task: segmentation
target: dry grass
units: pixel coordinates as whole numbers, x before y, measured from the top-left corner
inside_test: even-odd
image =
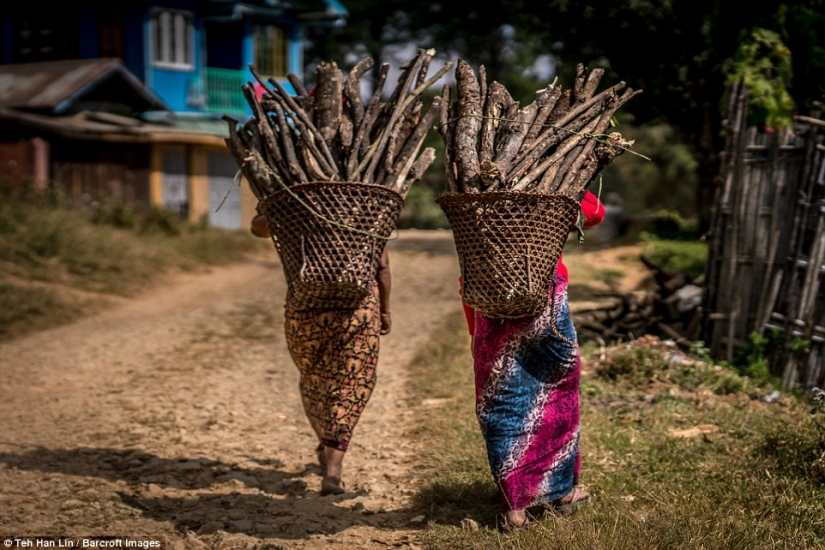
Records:
[[[610,349],[586,351],[582,390],[582,432],[583,482],[594,496],[592,504],[568,518],[540,518],[531,529],[508,536],[496,530],[496,496],[473,409],[472,366],[463,319],[458,315],[449,318],[443,330],[435,331],[431,347],[415,363],[416,394],[425,405],[418,408],[422,427],[413,437],[429,443],[422,450],[422,460],[426,468],[417,494],[418,504],[428,509],[429,527],[422,536],[427,548],[612,549],[641,549],[822,548],[825,537],[825,478],[817,465],[825,451],[825,431],[815,423],[808,406],[785,394],[771,405],[760,399],[772,388],[761,388],[730,370],[682,355],[673,347],[651,338]],[[461,528],[466,517],[481,525],[478,531]]]
[[[262,245],[247,233],[215,230],[180,223],[171,232],[169,215],[155,215],[163,224],[154,226],[149,222],[131,227],[116,226],[96,218],[92,213],[72,210],[45,201],[3,195],[0,204],[0,333],[0,341],[68,322],[106,306],[112,296],[131,296],[156,284],[161,277],[176,270],[192,270],[207,265],[223,264],[237,259],[244,253]]]

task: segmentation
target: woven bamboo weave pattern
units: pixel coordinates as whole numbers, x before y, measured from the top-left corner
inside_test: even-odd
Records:
[[[354,182],[311,182],[294,186],[275,193],[260,203],[259,211],[266,216],[276,249],[281,259],[288,287],[287,302],[296,309],[335,308],[354,308],[367,295],[375,281],[378,263],[387,239],[395,228],[404,201],[398,193],[384,186]]]
[[[452,229],[463,281],[463,300],[467,304],[490,318],[512,319],[539,314],[547,305],[549,288],[561,253],[570,231],[577,219],[579,206],[575,200],[564,195],[501,191],[474,193],[449,193],[439,196],[436,201],[445,213]]]

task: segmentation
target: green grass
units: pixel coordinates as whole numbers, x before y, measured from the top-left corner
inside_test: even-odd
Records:
[[[102,300],[97,302],[86,299],[72,299],[62,296],[57,292],[47,288],[31,287],[0,281],[0,341],[13,338],[47,326],[53,326],[68,322],[82,315],[96,310],[104,304]]]
[[[698,240],[674,240],[662,239],[650,234],[642,234],[641,239],[645,244],[643,255],[655,264],[666,271],[685,271],[695,278],[704,272],[707,259],[708,247],[706,243]]]
[[[0,341],[71,321],[106,304],[110,296],[132,296],[155,285],[163,275],[175,270],[193,270],[206,265],[216,265],[232,261],[261,244],[245,232],[227,232],[184,223],[162,210],[145,207],[133,207],[126,217],[122,208],[77,210],[64,207],[59,200],[3,194],[0,205]]]
[[[528,530],[507,536],[496,529],[497,501],[473,407],[472,365],[464,322],[458,313],[446,320],[444,329],[433,331],[433,341],[414,363],[413,391],[420,402],[421,428],[411,435],[414,441],[429,441],[421,451],[422,472],[416,502],[428,515],[429,525],[420,538],[426,548],[611,549],[686,549],[825,548],[825,430],[817,424],[808,407],[787,395],[770,405],[758,399],[769,390],[729,369],[687,357],[674,348],[651,337],[606,351],[604,359],[585,350],[582,384],[582,482],[594,496],[592,503],[568,518],[543,517]],[[481,525],[478,532],[461,528],[465,517]]]

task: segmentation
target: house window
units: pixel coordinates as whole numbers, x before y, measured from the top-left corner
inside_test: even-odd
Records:
[[[112,57],[124,59],[124,16],[122,7],[108,7],[99,11],[100,52],[101,57]]]
[[[69,15],[61,13],[57,14],[45,13],[39,16],[24,17],[13,22],[14,36],[14,44],[13,48],[14,62],[32,62],[65,59],[71,59],[77,56],[77,34],[75,21]]]
[[[152,19],[153,47],[153,59],[156,66],[173,68],[188,69],[194,65],[193,56],[193,35],[192,14],[184,11],[160,10],[154,12]]]
[[[287,74],[288,70],[287,39],[287,34],[284,28],[274,25],[256,25],[254,34],[255,44],[254,56],[256,69],[262,74],[270,76],[283,76]]]

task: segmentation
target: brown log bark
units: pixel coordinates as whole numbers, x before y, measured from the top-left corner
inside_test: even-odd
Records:
[[[262,181],[258,173],[246,160],[248,156],[239,136],[237,128],[238,121],[224,114],[223,120],[227,122],[229,131],[229,137],[224,140],[229,150],[239,167],[243,176],[245,177],[253,193],[259,200],[268,196],[271,192],[268,186],[262,185]]]
[[[389,70],[389,64],[383,63],[380,69],[373,93],[365,108],[365,112],[363,117],[357,128],[349,156],[346,163],[346,178],[349,180],[353,178],[357,167],[364,153],[366,153],[369,143],[373,125],[377,117],[378,111],[380,107],[380,100]]]
[[[518,180],[537,160],[545,155],[550,149],[567,136],[559,134],[570,131],[576,132],[592,118],[599,115],[609,105],[608,101],[616,101],[616,91],[624,87],[625,83],[621,82],[569,110],[556,122],[526,148],[522,148],[521,154],[517,157],[507,175],[506,180],[511,181]],[[619,106],[627,100],[619,99]]]
[[[316,126],[327,145],[331,148],[341,122],[343,90],[343,78],[340,70],[335,62],[322,62],[316,67],[315,106],[315,120]]]
[[[275,170],[282,174],[287,174],[287,168],[281,148],[280,141],[276,136],[270,124],[269,118],[257,100],[254,92],[249,85],[243,85],[242,91],[253,112],[255,123],[262,140],[264,149],[261,153],[264,160]]]
[[[421,143],[432,126],[434,120],[441,110],[441,97],[435,96],[423,117],[420,117],[419,122],[400,149],[395,164],[389,169],[390,174],[398,174],[400,171],[418,151]]]
[[[533,141],[544,130],[544,126],[557,101],[561,95],[561,88],[549,86],[541,90],[536,93],[535,102],[538,108],[537,114],[533,124],[529,130],[522,146],[523,148],[530,147]]]
[[[604,69],[596,68],[591,71],[583,88],[581,96],[577,98],[577,102],[581,103],[590,99],[595,93],[599,85],[604,74]]]
[[[363,75],[374,66],[374,60],[371,58],[365,58],[357,63],[353,68],[348,75],[344,85],[344,94],[351,110],[351,119],[353,127],[357,128],[360,124],[366,111],[361,96],[361,84],[360,80]]]
[[[564,127],[554,127],[543,133],[527,148],[523,148],[519,155],[511,164],[506,175],[506,182],[514,182],[519,180],[541,159],[554,147],[578,132],[596,117],[602,108],[601,104],[590,105],[590,108]]]
[[[450,86],[445,84],[442,88],[442,93],[441,97],[439,123],[437,130],[441,135],[444,143],[444,159],[446,179],[450,192],[459,192],[453,156],[454,146],[454,134],[455,122],[451,117],[452,106],[451,99],[451,90]]]
[[[572,90],[568,89],[562,89],[562,91],[552,110],[547,119],[547,124],[560,126],[563,125],[557,122],[565,116],[570,109],[571,105]]]
[[[402,197],[406,196],[412,184],[421,179],[426,171],[428,169],[435,159],[435,149],[431,147],[426,147],[419,156],[413,163],[406,177],[398,190]]]
[[[368,163],[362,175],[362,182],[374,182],[376,168],[385,153],[386,145],[392,132],[405,107],[403,99],[415,78],[418,70],[426,56],[426,52],[420,50],[411,67],[407,69],[393,95],[394,99],[389,105],[389,114],[386,123],[382,125],[379,137],[370,147],[367,153]]]
[[[495,149],[496,145],[495,140],[499,125],[502,123],[501,116],[505,105],[509,105],[513,103],[509,93],[503,85],[496,81],[490,84],[484,105],[479,144],[479,162],[491,161],[495,153]]]
[[[287,75],[288,80],[295,90],[298,97],[304,98],[310,96],[305,86],[299,77],[290,71]]]
[[[629,88],[623,95],[610,101],[600,117],[598,123],[593,131],[594,137],[590,139],[568,171],[562,173],[550,186],[550,193],[555,188],[557,193],[575,197],[579,195],[591,179],[598,165],[593,153],[600,140],[604,141],[604,133],[607,129],[614,114],[620,107],[637,93]]]
[[[454,139],[455,143],[454,155],[458,172],[458,182],[462,192],[479,192],[481,184],[477,146],[480,128],[481,102],[479,84],[471,66],[463,60],[459,60],[456,67],[456,76],[458,115]]]
[[[303,121],[301,117],[291,117],[292,121],[295,126],[297,133],[291,131],[287,123],[280,125],[294,141],[296,149],[301,149],[305,148],[311,151],[319,167],[323,170],[326,175],[323,179],[340,180],[340,173],[335,165],[331,165],[320,146],[326,146],[322,139],[308,127]],[[288,115],[285,99],[279,96],[276,100],[281,114],[278,116],[285,122]]]
[[[591,120],[589,124],[574,133],[567,131],[559,133],[559,137],[566,134],[567,138],[563,140],[553,152],[534,164],[525,175],[513,183],[513,191],[523,191],[537,186],[540,191],[548,193],[547,188],[567,156],[573,148],[579,144],[584,139],[583,134],[587,134],[595,128],[596,120]]]
[[[305,111],[301,108],[277,80],[271,78],[267,80],[275,87],[278,92],[277,96],[283,101],[288,109],[295,114],[294,120],[303,124],[306,132],[312,132],[313,143],[315,143],[322,153],[324,158],[331,167],[336,166],[336,162],[329,148],[316,127]]]
[[[534,102],[526,107],[518,110],[514,118],[511,122],[506,123],[503,138],[499,140],[499,144],[496,148],[496,154],[493,159],[498,167],[508,166],[511,161],[518,153],[536,117],[538,108]]]
[[[305,182],[310,181],[298,160],[295,149],[295,145],[291,135],[291,131],[286,121],[287,113],[283,110],[279,110],[276,114],[276,120],[280,130],[280,134],[282,138],[282,143],[284,147],[284,159],[286,163],[286,170],[290,177],[290,181]]]
[[[571,96],[571,103],[581,103],[587,75],[586,67],[581,63],[576,64],[576,72],[574,80],[574,84]]]
[[[343,111],[338,133],[337,140],[340,151],[338,158],[343,159],[350,150],[354,136],[353,134],[354,124],[351,111],[345,108]],[[339,171],[341,171],[341,167],[339,165]]]

